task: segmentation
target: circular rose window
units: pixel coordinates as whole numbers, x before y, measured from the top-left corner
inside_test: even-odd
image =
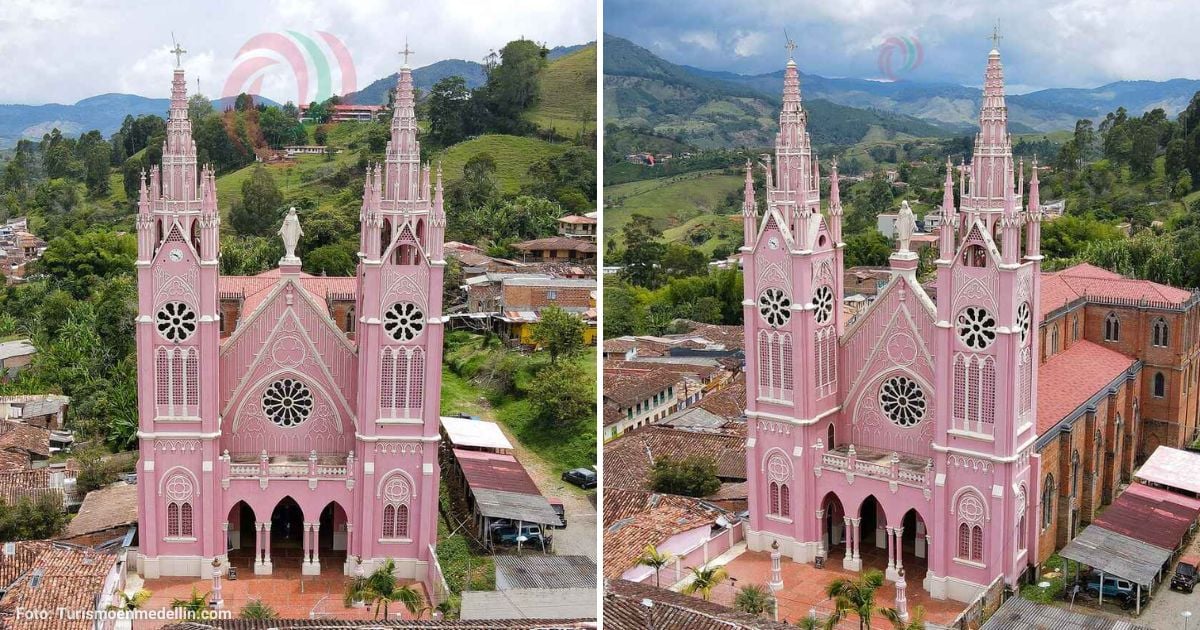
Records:
[[[827,285],[823,285],[816,289],[814,296],[815,314],[816,324],[823,325],[830,321],[832,317],[834,306],[834,297],[832,288]]]
[[[911,427],[920,422],[924,417],[927,408],[924,390],[914,381],[906,377],[900,376],[887,379],[882,385],[879,394],[879,402],[886,416],[895,424],[902,427]]]
[[[306,385],[299,381],[291,379],[281,379],[268,386],[262,397],[263,410],[269,419],[277,425],[283,427],[293,427],[307,419],[314,405],[312,393]]]
[[[1022,302],[1018,307],[1016,320],[1017,326],[1020,332],[1020,340],[1022,344],[1026,342],[1029,334],[1031,323],[1031,314],[1030,307],[1028,302]]]
[[[971,306],[963,309],[958,315],[956,329],[960,339],[969,349],[980,350],[987,348],[995,339],[995,318],[983,307]]]
[[[166,302],[156,314],[156,323],[157,329],[162,336],[169,341],[176,343],[186,340],[195,332],[197,325],[197,317],[195,311],[189,306],[182,302]]]
[[[790,317],[791,300],[782,289],[769,288],[760,293],[759,304],[760,314],[769,325],[775,328],[782,326]]]
[[[417,305],[407,302],[399,302],[392,305],[384,314],[383,328],[394,341],[403,342],[414,340],[420,334],[424,326],[424,314]]]

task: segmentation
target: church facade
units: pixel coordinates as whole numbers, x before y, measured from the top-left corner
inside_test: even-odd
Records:
[[[220,208],[213,169],[196,163],[183,69],[175,69],[162,165],[153,167],[141,184],[137,218],[139,310],[137,324],[139,415],[139,570],[143,576],[210,576],[213,563],[267,575],[284,564],[299,566],[304,574],[367,571],[387,558],[395,559],[400,577],[426,579],[436,540],[440,392],[443,333],[442,298],[444,217],[441,178],[420,162],[411,71],[406,65],[400,73],[385,164],[369,167],[363,192],[357,277],[315,277],[303,272],[294,247],[303,230],[293,213],[280,230],[287,252],[276,269],[247,278],[219,274]]]
[[[1038,496],[1039,458],[1036,451],[1041,214],[1036,169],[1027,188],[1011,153],[1000,52],[992,50],[987,61],[980,125],[971,163],[957,168],[947,162],[933,298],[917,280],[918,255],[909,249],[910,225],[901,220],[898,251],[891,256],[891,277],[868,308],[851,319],[843,311],[842,210],[836,164],[831,164],[828,211],[822,215],[819,163],[812,149],[794,60],[787,64],[774,158],[766,158],[766,197],[761,214],[748,164],[743,205],[747,400],[747,466],[750,512],[748,543],[750,550],[778,549],[796,562],[829,561],[856,572],[878,567],[892,581],[904,574],[935,598],[968,601],[999,578],[1013,585],[1037,558],[1038,530],[1030,511]]]

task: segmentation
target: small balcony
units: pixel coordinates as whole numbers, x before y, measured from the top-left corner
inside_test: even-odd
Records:
[[[855,475],[860,475],[900,485],[906,485],[925,490],[931,487],[933,479],[932,459],[910,455],[865,448],[857,448],[853,445],[836,447],[822,454],[819,469]]]
[[[220,458],[222,484],[227,489],[231,479],[258,479],[262,488],[267,487],[269,480],[296,479],[305,479],[309,481],[309,485],[315,487],[318,480],[334,480],[345,481],[348,487],[352,487],[355,458],[353,452],[344,455],[334,454],[318,454],[315,450],[307,454],[299,453],[279,453],[271,454],[264,450],[257,455],[249,454],[231,454],[226,450]]]

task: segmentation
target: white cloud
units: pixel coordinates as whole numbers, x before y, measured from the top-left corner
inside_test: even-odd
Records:
[[[278,0],[247,2],[232,0],[178,0],[168,3],[145,3],[132,0],[0,0],[0,77],[0,103],[72,102],[101,93],[119,91],[155,97],[167,96],[174,59],[168,52],[172,30],[189,53],[183,58],[192,91],[197,75],[206,94],[218,94],[234,64],[236,51],[251,37],[259,33],[296,31],[316,38],[316,31],[328,31],[346,44],[355,62],[359,88],[398,69],[406,35],[416,55],[410,60],[414,68],[448,58],[479,60],[491,50],[521,36],[554,46],[582,43],[596,39],[596,0],[444,0],[436,3],[413,0]],[[276,101],[296,98],[295,81],[285,64],[264,73],[263,93]]]
[[[708,31],[693,31],[682,34],[679,38],[681,42],[693,45],[706,50],[715,52],[720,50],[720,44],[715,33]]]
[[[749,57],[763,53],[768,41],[767,35],[761,32],[752,32],[738,31],[735,35],[733,45],[733,51],[736,56],[741,57]]]

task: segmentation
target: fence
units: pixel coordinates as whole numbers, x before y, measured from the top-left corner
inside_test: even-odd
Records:
[[[969,604],[965,610],[958,615],[952,623],[945,627],[957,630],[976,630],[982,626],[984,619],[999,608],[1009,595],[1003,576],[998,576],[988,587]]]
[[[683,553],[675,554],[671,564],[658,571],[658,581],[665,588],[682,580],[691,575],[690,568],[702,566],[724,553],[745,538],[745,523],[738,523],[713,536],[707,537]],[[655,583],[655,573],[651,573],[642,581],[646,583]]]
[[[437,557],[435,547],[431,544],[429,548],[430,560],[428,578],[429,595],[431,600],[430,605],[435,607],[450,597],[451,591],[445,577]]]

